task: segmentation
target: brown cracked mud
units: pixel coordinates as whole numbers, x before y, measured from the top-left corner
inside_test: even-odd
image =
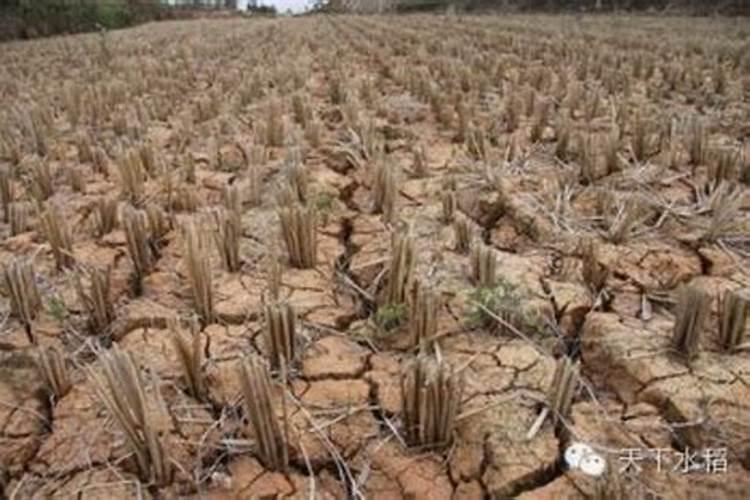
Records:
[[[376,498],[381,499],[598,498],[614,483],[565,467],[563,453],[572,442],[586,442],[619,471],[625,449],[661,450],[672,459],[688,450],[726,450],[726,471],[682,471],[643,459],[639,469],[618,472],[618,498],[746,498],[750,487],[750,352],[725,352],[718,343],[719,296],[750,287],[750,128],[750,48],[746,27],[724,19],[428,16],[354,16],[164,22],[121,31],[3,44],[0,53],[0,166],[11,187],[8,202],[29,208],[27,216],[12,229],[7,203],[0,227],[0,266],[22,256],[33,260],[42,306],[33,321],[34,347],[3,282],[0,313],[0,498]],[[406,323],[386,331],[376,320],[394,232],[409,225],[415,244],[415,280],[431,283],[440,294],[435,350],[444,363],[460,369],[465,386],[450,446],[430,452],[404,446],[400,374],[415,357]],[[187,219],[211,220],[209,210],[223,204],[226,186],[250,182],[250,166],[261,183],[256,201],[241,204],[240,270],[229,273],[210,244],[215,320],[201,329],[208,396],[201,402],[190,395],[168,328],[173,317],[194,314],[181,228]],[[274,384],[277,402],[285,391],[290,467],[285,473],[268,470],[257,456],[241,403],[237,364],[249,354],[268,355],[263,307],[269,300],[269,260],[273,257],[283,264],[278,298],[295,306],[300,341],[286,391]],[[90,374],[100,354],[116,347],[132,353],[147,383],[151,421],[176,472],[169,485],[153,485],[140,476],[121,429],[97,397]],[[128,204],[119,168],[127,151],[148,145],[157,165],[145,174],[140,203],[162,207],[169,224],[137,296],[132,289],[133,266],[122,224],[99,236],[95,204],[104,195]],[[444,219],[442,193],[455,182],[455,213],[466,218],[471,234],[496,252],[498,278],[513,288],[516,331],[477,321],[468,255],[457,252],[455,227]],[[311,269],[290,266],[277,212],[277,194],[292,149],[299,151],[307,180],[307,203],[316,207],[317,260]],[[679,288],[688,285],[704,291],[713,299],[694,361],[676,357],[671,341]],[[103,331],[91,331],[89,317],[76,292],[75,273],[88,266],[110,266],[114,321]],[[548,418],[531,437],[529,431],[546,404],[558,357],[567,355],[581,363],[581,378],[569,414],[556,429]],[[35,362],[38,346],[57,348],[69,363],[72,388],[60,399],[51,398]],[[40,214],[54,204],[71,230],[73,266],[59,270]],[[382,160],[399,172],[392,220],[373,210],[374,166]],[[595,290],[583,270],[583,240],[596,242],[595,261],[609,272]],[[49,166],[52,192],[39,199],[38,164]],[[267,131],[274,119],[283,123],[282,144],[269,144]],[[306,125],[295,114],[295,95],[309,111]],[[623,229],[620,222],[633,199],[638,213]]]

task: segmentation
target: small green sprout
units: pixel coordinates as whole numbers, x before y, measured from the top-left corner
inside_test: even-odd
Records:
[[[407,309],[406,304],[400,303],[402,304],[387,304],[379,307],[374,317],[375,324],[385,331],[390,331],[404,323],[407,317]]]

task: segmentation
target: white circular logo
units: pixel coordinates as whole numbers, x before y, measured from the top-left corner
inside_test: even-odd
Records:
[[[603,474],[606,469],[606,462],[603,457],[598,454],[588,445],[584,443],[573,443],[564,451],[564,459],[569,468],[581,470],[586,475],[597,477]]]

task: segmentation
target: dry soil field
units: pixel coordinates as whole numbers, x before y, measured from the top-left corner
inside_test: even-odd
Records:
[[[746,498],[750,487],[750,355],[747,332],[750,241],[750,26],[730,20],[603,17],[320,17],[293,19],[191,21],[145,25],[131,30],[0,44],[0,269],[0,497],[11,498],[372,498]],[[578,441],[596,450],[576,467],[566,467],[565,450]],[[598,478],[582,470],[599,466],[597,456],[608,466]]]

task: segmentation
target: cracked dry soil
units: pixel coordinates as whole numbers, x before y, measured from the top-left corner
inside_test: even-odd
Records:
[[[747,32],[728,19],[514,16],[351,16],[163,22],[115,32],[8,43],[0,49],[0,135],[0,166],[9,179],[8,203],[29,208],[21,228],[12,228],[7,201],[1,227],[0,262],[5,269],[17,256],[32,258],[43,304],[33,323],[35,342],[66,354],[73,388],[58,400],[51,399],[35,363],[36,350],[12,306],[6,281],[0,301],[0,498],[415,498],[422,499],[527,498],[746,498],[750,489],[750,352],[727,353],[718,346],[719,295],[750,287],[748,118],[750,114],[750,52]],[[401,440],[400,373],[415,357],[406,323],[387,331],[376,324],[378,297],[389,266],[391,234],[409,224],[415,245],[415,279],[440,291],[435,350],[444,363],[460,368],[465,387],[451,445],[436,451],[408,449]],[[236,365],[251,353],[265,354],[263,305],[269,301],[269,257],[283,262],[279,297],[296,308],[300,340],[286,393],[290,467],[286,474],[267,470],[255,454],[243,409]],[[181,227],[186,219],[206,220],[202,231],[213,233],[209,209],[226,203],[227,186],[253,183],[260,182],[256,200],[241,200],[240,271],[226,271],[213,244],[209,255],[216,321],[201,328],[208,395],[203,403],[190,396],[168,329],[172,317],[193,314]],[[95,395],[89,370],[97,366],[96,353],[116,346],[133,354],[147,381],[151,420],[176,471],[170,485],[158,486],[141,478],[119,427]],[[138,297],[131,292],[132,265],[122,225],[100,237],[95,203],[111,195],[126,205],[121,168],[127,151],[140,149],[145,172],[138,206],[161,206],[170,224]],[[497,276],[517,292],[518,333],[475,323],[469,256],[456,251],[455,226],[445,220],[443,194],[452,182],[456,214],[466,217],[471,235],[489,245],[497,258]],[[300,151],[308,204],[317,207],[317,262],[310,270],[289,265],[277,213],[277,190],[288,179],[291,150]],[[670,458],[690,450],[726,449],[726,472],[680,471],[646,458],[634,469],[596,479],[564,467],[563,450],[576,440],[590,444],[618,471],[624,449],[661,450]],[[688,364],[671,351],[676,292],[683,284],[698,287],[713,298],[696,359]],[[91,331],[75,286],[75,273],[86,266],[110,266],[115,319],[105,331]],[[582,377],[564,424],[556,429],[548,419],[530,439],[527,434],[545,404],[557,359],[566,354],[580,362]],[[72,234],[73,269],[58,270],[39,213],[52,205],[59,207]],[[374,165],[382,160],[398,171],[394,216],[373,213]],[[719,180],[735,188],[739,203],[718,237],[705,238],[720,208],[708,201]],[[581,241],[596,241],[596,263],[609,271],[596,291],[587,280]],[[637,220],[618,238],[612,208],[635,198],[640,205]],[[689,148],[696,116],[705,127],[706,156],[696,163]],[[38,201],[38,163],[49,165],[52,193]],[[614,169],[604,168],[606,143],[616,130]],[[269,144],[269,128],[283,123],[283,145]],[[716,163],[725,151],[736,152],[727,173]],[[594,178],[581,174],[593,153]]]

